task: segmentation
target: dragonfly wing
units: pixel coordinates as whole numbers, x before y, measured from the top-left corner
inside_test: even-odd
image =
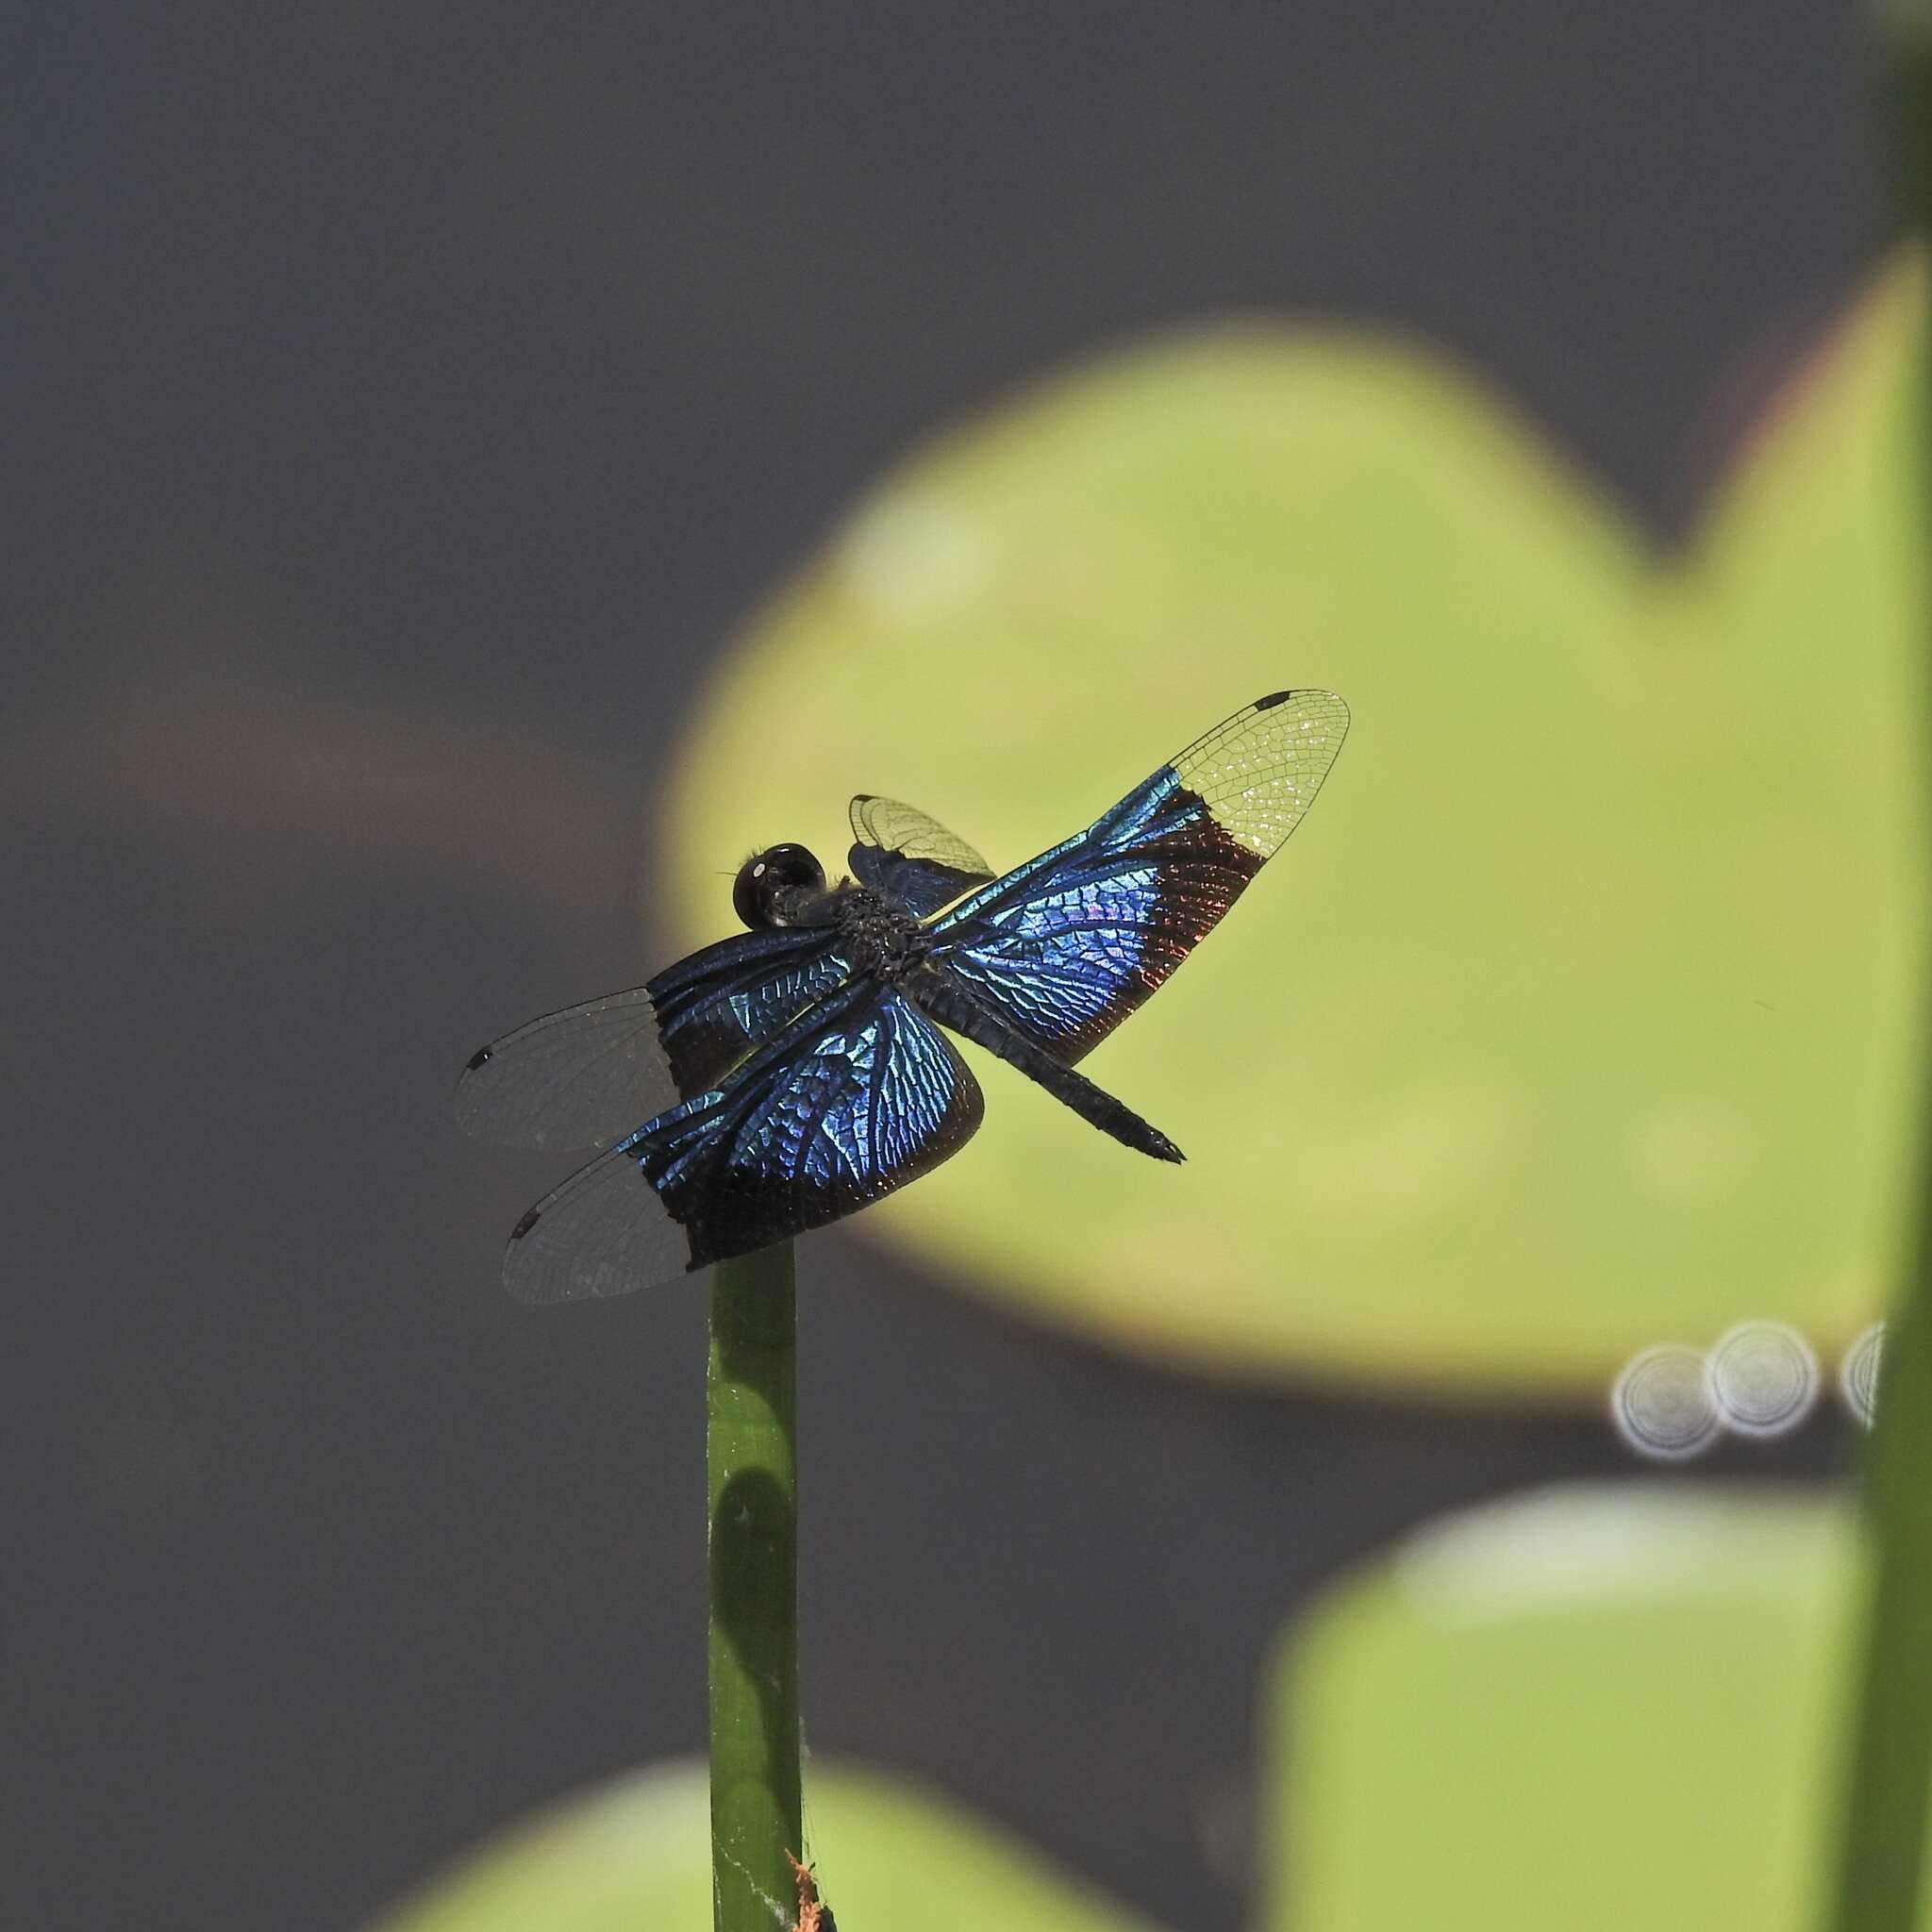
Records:
[[[513,1231],[505,1253],[505,1283],[518,1299],[532,1305],[607,1297],[666,1282],[691,1267],[689,1239],[629,1155],[611,1150],[581,1169],[530,1210]]]
[[[802,929],[729,938],[674,965],[643,987],[611,994],[537,1019],[474,1056],[458,1081],[455,1105],[459,1125],[478,1138],[503,1144],[553,1148],[608,1146],[690,1094],[706,1090],[755,1048],[849,974],[849,965],[826,933]]]
[[[919,809],[879,795],[861,794],[851,800],[850,816],[855,841],[847,859],[857,878],[918,917],[925,917],[995,876],[978,852]]]
[[[824,928],[798,927],[746,935],[722,941],[667,969],[648,984],[659,1012],[664,1041],[680,1097],[688,1098],[713,1088],[755,1051],[781,1034],[797,1018],[848,982],[853,968],[837,933]]]
[[[723,1091],[696,1097],[647,1130],[637,1149],[643,1173],[690,1235],[693,1265],[746,1252],[853,1213],[937,1166],[965,1143],[981,1121],[984,1103],[977,1084],[945,1034],[897,994],[876,984],[855,987],[848,1000],[831,1000],[798,1029],[810,1031],[785,1051],[763,1055]]]
[[[1214,925],[1306,813],[1340,749],[1349,720],[1344,701],[1326,691],[1274,692],[1240,711],[1162,767],[1089,828],[981,890],[935,923],[933,961],[1062,1062],[1074,1063],[1152,994]]]
[[[944,1034],[895,994],[876,985],[858,985],[835,996],[748,1062],[724,1085],[676,1107],[565,1182],[521,1221],[506,1252],[505,1281],[520,1300],[548,1302],[606,1296],[658,1283],[719,1258],[744,1253],[850,1214],[941,1163],[969,1139],[983,1114],[979,1088]]]

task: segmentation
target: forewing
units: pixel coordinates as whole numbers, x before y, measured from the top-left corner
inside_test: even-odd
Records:
[[[1191,953],[1305,815],[1339,751],[1350,716],[1342,699],[1324,691],[1275,692],[1231,717],[1166,764],[1086,830],[991,884],[936,922],[934,961],[1057,1058],[1070,1064],[1080,1058],[1151,994]]]
[[[669,968],[648,983],[660,1017],[664,1041],[680,1097],[688,1098],[714,1087],[754,1051],[777,1037],[792,1021],[849,981],[852,967],[836,932],[824,927],[801,927],[742,936],[718,943]]]
[[[854,1212],[940,1164],[968,1140],[979,1124],[984,1107],[977,1084],[944,1034],[894,992],[872,985],[813,1015],[810,1032],[784,1051],[762,1055],[722,1091],[698,1096],[650,1126],[634,1151],[667,1208],[689,1232],[694,1265],[751,1250]]]
[[[848,976],[850,968],[826,932],[801,929],[734,937],[691,956],[639,988],[592,1000],[534,1021],[475,1055],[459,1079],[455,1102],[458,1124],[468,1132],[499,1144],[558,1148],[608,1146],[690,1094],[705,1091],[796,1015]]]
[[[974,848],[921,811],[899,801],[863,793],[851,800],[850,815],[855,840],[847,860],[858,879],[919,917],[924,917],[994,877],[991,868]]]

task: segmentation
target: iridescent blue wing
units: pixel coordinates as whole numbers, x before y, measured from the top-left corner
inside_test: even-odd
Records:
[[[978,1126],[984,1107],[977,1084],[943,1033],[892,991],[871,983],[810,1015],[811,1036],[752,1063],[724,1090],[693,1098],[645,1131],[636,1147],[643,1173],[691,1235],[694,1264],[746,1252],[854,1212],[935,1167],[958,1149]]]
[[[1062,1063],[1074,1063],[1152,994],[1211,928],[1306,813],[1340,749],[1350,717],[1342,699],[1324,691],[1274,692],[1227,720],[1165,765],[1086,830],[984,888],[935,922],[932,961]]]
[[[504,1263],[507,1285],[521,1300],[545,1302],[606,1296],[650,1286],[714,1260],[747,1252],[850,1214],[938,1165],[965,1142],[982,1119],[980,1090],[944,1034],[893,992],[872,981],[837,991],[715,1088],[675,1107],[581,1171],[529,1212],[512,1234]]]
[[[457,1120],[466,1131],[500,1144],[562,1148],[609,1145],[681,1099],[708,1090],[753,1050],[850,975],[850,964],[827,931],[802,928],[733,937],[693,954],[639,988],[591,1001],[534,1021],[475,1055],[459,1079],[456,1098]]]
[[[758,1047],[775,1038],[797,1018],[849,981],[853,966],[837,931],[808,926],[750,934],[720,942],[671,966],[649,983],[680,1099],[713,1088]]]
[[[856,877],[891,902],[923,919],[974,888],[992,880],[994,875],[980,854],[925,814],[896,800],[863,793],[851,800],[850,816],[855,841],[847,859]]]

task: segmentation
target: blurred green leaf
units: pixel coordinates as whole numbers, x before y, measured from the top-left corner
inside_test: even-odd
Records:
[[[1285,684],[1333,686],[1355,708],[1354,735],[1309,821],[1188,969],[1085,1067],[1187,1150],[1185,1169],[1141,1162],[982,1056],[988,1124],[965,1155],[858,1224],[1017,1307],[1132,1347],[1244,1377],[1314,1373],[1494,1391],[1595,1392],[1641,1344],[1708,1339],[1741,1315],[1789,1318],[1829,1352],[1874,1316],[1894,1246],[1923,902],[1910,716],[1920,691],[1899,508],[1898,393],[1918,278],[1897,271],[1851,315],[1763,415],[1685,558],[1654,555],[1612,499],[1468,373],[1424,348],[1360,334],[1253,325],[1179,333],[1098,358],[922,450],[891,475],[749,628],[705,694],[671,787],[666,836],[680,941],[710,941],[731,925],[724,868],[773,839],[803,839],[839,865],[847,793],[876,790],[920,805],[1005,866],[1085,824],[1197,733],[1257,694]]]
[[[1815,1924],[1831,1811],[1822,1800],[1837,1760],[1857,1548],[1849,1510],[1793,1496],[1636,1484],[1556,1490],[1434,1525],[1332,1595],[1284,1641],[1275,1671],[1274,1796],[1264,1801],[1278,1858],[1262,1924],[1273,1932],[1628,1932],[1799,1931]]]
[[[706,1770],[695,1762],[645,1772],[558,1807],[476,1854],[378,1923],[372,1932],[696,1932],[711,1924],[710,1840]],[[1058,1873],[1041,1857],[952,1807],[874,1774],[820,1765],[809,1779],[806,1820],[824,1896],[843,1927],[915,1928],[922,1932],[1151,1932],[1145,1923]],[[774,1932],[792,1924],[793,1896],[774,1918]]]

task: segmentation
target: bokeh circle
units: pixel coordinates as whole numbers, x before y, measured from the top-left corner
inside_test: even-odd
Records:
[[[1660,1460],[1684,1460],[1708,1448],[1719,1433],[1721,1419],[1709,1388],[1706,1359],[1699,1351],[1678,1344],[1660,1344],[1643,1350],[1625,1366],[1613,1386],[1610,1406],[1611,1420],[1627,1444],[1644,1457]]]
[[[1852,1345],[1840,1365],[1840,1385],[1842,1399],[1859,1424],[1869,1429],[1874,1420],[1887,1324],[1882,1321],[1870,1325]]]
[[[1801,1334],[1788,1324],[1765,1321],[1740,1323],[1720,1338],[1707,1357],[1710,1398],[1725,1427],[1739,1434],[1759,1438],[1777,1437],[1800,1425],[1815,1405],[1821,1385],[1817,1357]]]

